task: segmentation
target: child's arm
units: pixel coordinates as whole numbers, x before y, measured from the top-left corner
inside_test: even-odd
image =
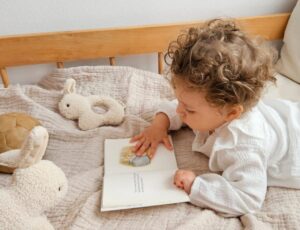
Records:
[[[238,216],[248,213],[252,213],[260,209],[265,197],[267,186],[267,176],[264,155],[261,150],[256,150],[250,147],[241,147],[233,149],[215,152],[216,156],[214,161],[210,163],[212,169],[223,171],[222,175],[212,173],[204,174],[195,178],[191,189],[190,196],[191,202],[196,205],[202,207],[209,207],[219,212],[224,213],[228,216]]]
[[[184,125],[176,111],[176,110],[178,106],[178,102],[177,100],[174,100],[170,101],[166,101],[162,102],[159,106],[158,113],[162,112],[162,113],[166,114],[169,120],[169,125],[168,129],[171,130],[177,130],[181,128]]]

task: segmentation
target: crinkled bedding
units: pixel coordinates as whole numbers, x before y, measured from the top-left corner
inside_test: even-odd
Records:
[[[299,229],[300,223],[300,191],[281,188],[269,188],[262,210],[255,214],[250,214],[237,218],[224,218],[211,210],[198,208],[188,203],[101,213],[100,208],[103,172],[103,146],[105,138],[126,138],[138,133],[148,125],[158,104],[162,100],[168,100],[173,98],[172,91],[166,79],[156,74],[127,67],[80,67],[56,70],[52,75],[46,77],[38,85],[12,86],[8,89],[0,89],[0,114],[13,111],[25,112],[39,119],[49,132],[50,138],[46,154],[44,158],[52,161],[62,168],[68,178],[69,184],[68,194],[61,203],[46,213],[48,217],[56,229],[157,229],[271,229]],[[87,131],[78,130],[76,122],[64,119],[58,112],[57,104],[62,96],[61,90],[66,78],[74,78],[77,83],[78,92],[85,95],[94,94],[102,94],[112,96],[126,105],[126,116],[124,122],[118,126],[107,126]],[[191,143],[193,139],[193,132],[187,128],[172,133],[177,160],[179,168],[186,168],[194,170],[198,174],[208,172],[207,158],[200,153],[191,152]],[[1,174],[0,179],[0,187],[7,185],[11,179],[9,175]]]

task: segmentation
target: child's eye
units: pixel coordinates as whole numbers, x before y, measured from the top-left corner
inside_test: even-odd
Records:
[[[186,109],[186,113],[187,112],[192,114],[196,112],[191,110],[190,110]]]

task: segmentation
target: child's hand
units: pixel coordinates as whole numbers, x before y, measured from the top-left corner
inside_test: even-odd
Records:
[[[168,135],[167,130],[163,129],[160,126],[153,124],[152,125],[148,127],[141,133],[133,137],[129,142],[133,142],[137,141],[137,143],[134,147],[133,152],[135,152],[137,156],[139,156],[143,155],[145,151],[149,149],[148,154],[148,155],[151,159],[154,155],[156,151],[157,147],[159,143],[163,143],[167,149],[171,150],[173,148],[168,137]]]
[[[187,170],[182,170],[180,169],[176,171],[174,178],[174,183],[177,187],[182,189],[188,194],[190,194],[191,188],[194,181],[196,177],[196,176],[194,173],[194,172]]]

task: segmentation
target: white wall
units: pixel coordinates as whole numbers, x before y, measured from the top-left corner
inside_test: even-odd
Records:
[[[164,23],[188,21],[204,19],[208,19],[216,17],[236,17],[262,15],[283,12],[290,12],[298,0],[187,0],[162,0],[158,1],[132,0],[85,0],[0,0],[0,35],[7,35],[56,31],[61,31],[115,27]],[[54,64],[39,65],[8,68],[8,73],[12,83],[32,83],[37,82],[40,78],[49,73],[55,68]],[[150,55],[143,55],[124,57],[116,59],[118,65],[128,65],[151,71],[157,71],[156,59],[156,55],[148,54]],[[66,67],[82,65],[99,65],[108,64],[108,60],[91,60],[93,61],[74,62],[66,63]]]

